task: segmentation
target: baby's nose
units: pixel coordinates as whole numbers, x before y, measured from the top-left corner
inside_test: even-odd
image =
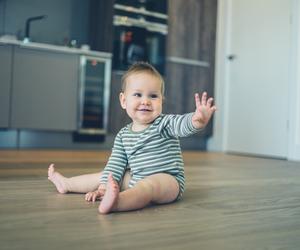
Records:
[[[150,103],[150,99],[148,97],[144,97],[142,100],[142,104],[145,105],[149,105]]]

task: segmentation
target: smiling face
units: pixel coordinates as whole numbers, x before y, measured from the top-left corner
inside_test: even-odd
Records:
[[[136,131],[140,131],[144,129],[150,125],[162,112],[162,102],[163,98],[161,90],[162,90],[162,83],[158,77],[147,72],[139,72],[131,74],[127,77],[126,82],[126,87],[124,91],[120,95],[120,102],[123,109],[125,109],[128,115],[133,121],[132,130]]]

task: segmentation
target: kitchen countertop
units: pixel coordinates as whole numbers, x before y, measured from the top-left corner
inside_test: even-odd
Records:
[[[46,50],[56,52],[66,53],[83,55],[90,56],[106,58],[111,58],[112,54],[110,53],[97,51],[93,51],[88,49],[80,48],[72,48],[64,46],[40,43],[33,42],[29,42],[25,43],[25,42],[13,39],[0,38],[0,44],[19,46],[19,47],[24,48],[42,50]]]

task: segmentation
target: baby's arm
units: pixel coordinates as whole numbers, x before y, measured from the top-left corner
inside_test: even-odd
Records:
[[[122,138],[122,129],[117,135],[115,139],[113,149],[108,161],[101,175],[100,180],[100,184],[104,184],[106,185],[109,173],[113,174],[114,181],[115,180],[119,183],[121,183],[123,177],[126,170],[128,164],[127,160],[127,156],[123,145]]]
[[[207,124],[211,118],[216,109],[216,106],[212,105],[213,99],[212,97],[207,100],[207,94],[208,93],[204,92],[200,102],[199,94],[195,94],[195,98],[196,108],[195,112],[181,115],[165,115],[161,124],[158,129],[161,131],[164,136],[169,137],[184,137],[189,136],[198,132],[202,130]]]
[[[197,129],[201,129],[205,127],[211,118],[213,114],[216,110],[216,106],[212,105],[213,101],[213,98],[208,98],[207,100],[207,93],[205,92],[202,94],[201,101],[198,93],[195,94],[195,99],[196,109],[192,117],[192,123],[194,128]]]

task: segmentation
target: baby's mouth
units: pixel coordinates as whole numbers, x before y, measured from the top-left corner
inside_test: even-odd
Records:
[[[138,111],[145,112],[151,112],[153,110],[147,109],[138,109]]]

